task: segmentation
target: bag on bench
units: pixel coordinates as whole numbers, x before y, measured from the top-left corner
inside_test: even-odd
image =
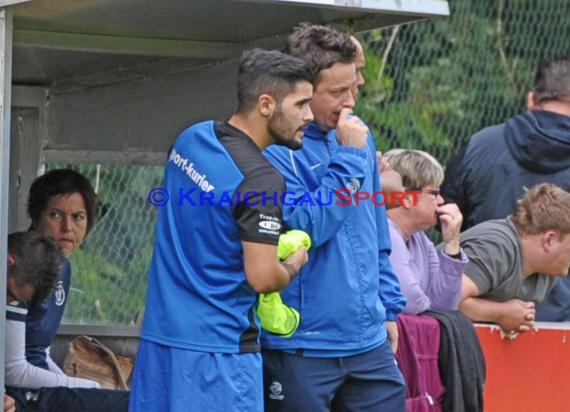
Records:
[[[65,358],[63,368],[65,373],[71,376],[89,379],[99,382],[103,389],[110,389],[129,390],[128,383],[131,377],[134,361],[127,356],[117,355],[95,338],[83,335],[77,337],[70,343],[68,352]]]

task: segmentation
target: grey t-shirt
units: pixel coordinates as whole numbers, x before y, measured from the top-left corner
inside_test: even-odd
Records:
[[[556,281],[555,277],[538,274],[534,274],[523,280],[523,266],[522,249],[516,229],[510,218],[505,219],[491,220],[477,225],[461,234],[461,246],[469,258],[469,262],[465,268],[464,272],[477,286],[480,292],[479,297],[494,301],[501,302],[514,298],[539,303],[544,299]]]

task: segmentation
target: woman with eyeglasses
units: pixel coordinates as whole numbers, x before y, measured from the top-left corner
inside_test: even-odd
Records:
[[[446,204],[438,191],[444,176],[443,168],[435,158],[424,151],[405,149],[394,149],[386,152],[385,157],[391,168],[401,175],[405,192],[420,191],[421,194],[408,195],[400,203],[400,207],[390,209],[387,213],[392,245],[391,263],[400,281],[402,291],[408,300],[404,312],[410,314],[419,314],[429,309],[448,310],[457,310],[461,296],[461,288],[462,274],[468,259],[459,244],[462,216],[456,204]],[[433,243],[424,232],[436,225],[439,221],[443,237],[443,247],[438,251]]]

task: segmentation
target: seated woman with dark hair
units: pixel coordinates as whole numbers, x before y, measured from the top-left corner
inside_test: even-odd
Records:
[[[459,239],[462,216],[456,204],[444,204],[443,198],[439,194],[439,187],[443,180],[443,169],[436,159],[427,153],[419,150],[394,149],[386,152],[385,157],[391,168],[400,174],[405,191],[410,192],[400,203],[400,207],[387,210],[392,248],[390,259],[407,300],[404,312],[416,315],[429,309],[450,310],[457,310],[461,297],[461,284],[463,270],[468,261],[467,257],[460,249]],[[437,251],[434,244],[423,231],[435,226],[440,221],[444,245],[443,250]]]
[[[31,228],[54,239],[65,257],[63,264],[55,279],[55,287],[48,296],[44,296],[42,288],[38,288],[39,296],[16,313],[8,311],[6,325],[7,338],[6,343],[5,381],[8,386],[32,388],[62,386],[73,387],[97,388],[101,386],[95,381],[67,376],[52,360],[49,355],[49,348],[52,344],[63,315],[71,281],[71,268],[68,258],[79,246],[94,223],[96,214],[96,195],[88,179],[73,170],[57,169],[35,179],[30,189],[28,203],[28,212],[32,222]]]

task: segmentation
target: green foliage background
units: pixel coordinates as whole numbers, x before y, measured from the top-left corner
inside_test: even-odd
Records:
[[[525,109],[527,93],[531,87],[535,70],[540,58],[566,55],[570,48],[570,0],[449,0],[452,16],[358,34],[366,48],[367,65],[364,72],[367,82],[355,110],[370,126],[382,151],[398,147],[423,149],[433,154],[444,164],[466,141],[472,134],[483,127],[501,122]],[[70,300],[66,314],[66,322],[129,325],[142,309],[146,283],[146,275],[152,249],[156,210],[147,202],[147,194],[151,188],[160,186],[163,167],[120,166],[86,166],[79,169],[93,181],[99,182],[99,194],[102,201],[102,217],[80,251],[72,256],[74,275]]]
[[[526,109],[526,94],[531,89],[535,71],[540,59],[565,55],[570,51],[570,18],[570,2],[561,0],[543,0],[539,2],[527,0],[450,0],[451,16],[374,31],[358,35],[365,43],[367,62],[365,73],[367,83],[357,107],[357,113],[366,120],[373,131],[380,149],[384,151],[396,147],[423,149],[433,154],[444,164],[473,133],[486,126],[501,123],[511,116]]]

